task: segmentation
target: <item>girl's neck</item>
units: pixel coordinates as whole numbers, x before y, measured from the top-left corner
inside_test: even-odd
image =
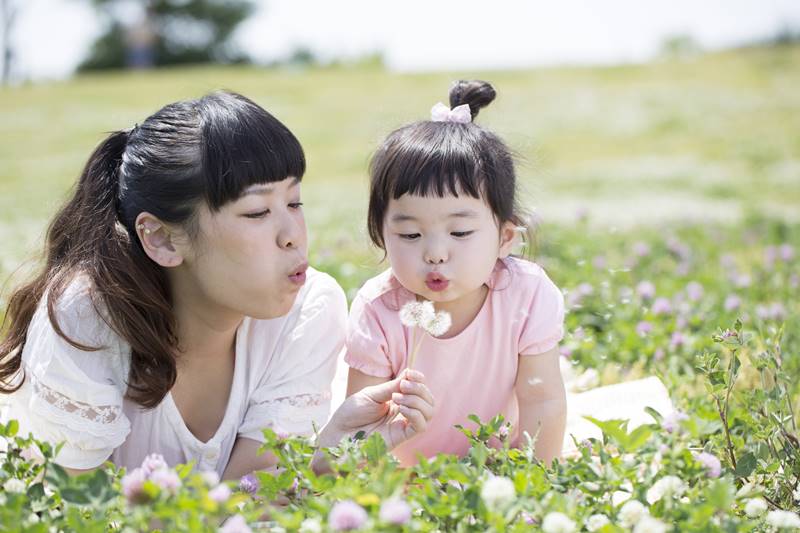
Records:
[[[462,296],[458,299],[446,302],[434,302],[434,306],[437,311],[442,310],[447,312],[451,315],[452,324],[447,333],[439,338],[451,338],[456,336],[466,329],[473,321],[479,313],[486,299],[489,289],[485,283],[475,290]]]

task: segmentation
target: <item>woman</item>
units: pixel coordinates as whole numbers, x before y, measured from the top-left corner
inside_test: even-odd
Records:
[[[306,228],[299,194],[306,161],[298,140],[281,122],[242,95],[222,92],[167,105],[135,128],[110,134],[91,155],[72,195],[51,223],[46,240],[46,263],[42,272],[11,294],[0,344],[0,391],[11,395],[10,416],[40,439],[65,443],[55,461],[74,473],[95,469],[110,458],[117,466],[137,467],[148,453],[162,453],[169,464],[197,461],[197,467],[231,479],[275,464],[274,456],[257,454],[264,426],[294,434],[308,434],[320,426],[319,446],[329,446],[358,431],[380,431],[391,447],[424,430],[434,403],[420,373],[412,373],[349,398],[326,423],[330,401],[330,385],[343,341],[346,305],[342,290],[332,278],[307,266]]]

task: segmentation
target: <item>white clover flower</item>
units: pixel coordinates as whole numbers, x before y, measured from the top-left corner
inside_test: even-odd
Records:
[[[780,510],[774,510],[767,513],[766,521],[769,525],[779,529],[785,529],[800,528],[800,517],[795,512]]]
[[[405,304],[400,311],[400,319],[403,325],[410,327],[421,327],[422,324],[433,320],[435,315],[435,310],[432,301],[423,301],[421,302],[413,301]]]
[[[423,321],[423,323],[419,326],[435,338],[445,334],[450,328],[452,324],[452,320],[450,314],[445,311],[439,311],[434,314],[433,318]]]
[[[23,481],[15,478],[11,478],[4,483],[3,488],[7,493],[25,493],[27,487]]]
[[[793,498],[795,502],[800,503],[800,486],[799,488],[793,491]]]
[[[748,500],[745,506],[744,510],[746,515],[751,518],[755,518],[760,516],[764,514],[768,509],[767,502],[762,498],[753,498]]]
[[[202,471],[200,474],[204,482],[207,486],[212,488],[217,486],[220,482],[220,478],[218,474],[214,471]]]
[[[647,502],[651,505],[659,501],[664,497],[672,496],[679,499],[687,489],[686,485],[679,477],[670,475],[662,478],[657,481],[653,485],[647,492],[646,497]]]
[[[542,530],[546,533],[573,533],[576,528],[576,523],[563,514],[558,512],[551,512],[545,516],[542,525]]]
[[[612,505],[616,507],[625,502],[629,500],[632,496],[631,492],[621,491],[614,491],[611,496],[611,501]]]
[[[603,514],[594,514],[589,517],[586,521],[586,527],[589,532],[594,532],[609,524],[610,522],[609,518]]]
[[[481,491],[481,497],[488,507],[495,507],[504,505],[514,499],[516,495],[514,485],[512,481],[506,477],[498,476],[492,476],[483,483]]]
[[[626,527],[632,527],[640,521],[644,517],[648,515],[648,512],[642,503],[637,500],[630,500],[623,505],[618,514],[620,524]]]
[[[319,519],[315,518],[305,518],[300,525],[299,529],[299,533],[322,533],[322,525]]]
[[[633,533],[666,533],[669,528],[667,524],[653,517],[647,515],[642,517],[633,529]]]
[[[232,492],[228,485],[223,483],[216,486],[216,487],[209,491],[208,496],[211,500],[220,504],[226,502],[231,496]]]
[[[764,488],[757,484],[752,482],[748,482],[743,485],[736,493],[736,497],[739,498],[750,496],[756,496],[764,492]]]

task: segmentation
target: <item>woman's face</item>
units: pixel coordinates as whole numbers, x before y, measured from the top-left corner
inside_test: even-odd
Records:
[[[300,181],[289,177],[283,181],[249,186],[240,198],[225,205],[215,214],[204,204],[198,211],[199,235],[189,251],[183,254],[181,267],[188,277],[189,285],[199,292],[200,298],[215,306],[258,319],[276,318],[289,312],[300,289],[305,282],[305,272],[307,268],[307,239],[306,226],[300,198]]]

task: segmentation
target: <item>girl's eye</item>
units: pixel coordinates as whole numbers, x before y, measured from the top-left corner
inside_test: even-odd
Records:
[[[408,240],[414,240],[422,236],[418,233],[412,233],[410,234],[398,234],[401,239]]]
[[[455,237],[460,238],[466,237],[474,233],[474,231],[470,230],[472,231],[463,231],[451,232],[451,236]]]
[[[270,213],[270,209],[266,209],[266,210],[255,213],[249,213],[244,215],[245,217],[253,219],[258,219],[263,218]]]
[[[288,204],[291,209],[297,209],[301,208],[304,204],[301,202],[296,202]]]

